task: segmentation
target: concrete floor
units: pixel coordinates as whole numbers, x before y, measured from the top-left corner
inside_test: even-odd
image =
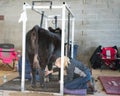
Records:
[[[103,88],[99,80],[98,81],[98,76],[120,76],[120,72],[119,71],[107,70],[102,70],[102,73],[99,69],[95,70],[94,69],[92,70],[93,76],[95,79],[95,87],[97,91],[98,92],[93,93],[95,94],[93,95],[88,94],[87,96],[120,96],[118,95],[107,95],[103,89]],[[21,92],[12,91],[4,90],[0,90],[0,96],[27,96],[25,95],[30,96],[62,96],[57,93],[48,93],[44,92],[46,93],[42,92],[27,92],[29,91]],[[3,84],[3,76],[6,75],[7,76],[7,80],[10,80],[18,76],[18,73],[13,71],[0,71],[0,84]],[[67,96],[76,96],[74,95],[64,95]]]

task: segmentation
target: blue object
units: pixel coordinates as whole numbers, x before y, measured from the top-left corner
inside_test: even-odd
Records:
[[[77,55],[78,45],[76,43],[73,48],[73,54],[74,52],[73,57],[75,59],[77,59]]]
[[[28,58],[25,62],[25,79],[31,79],[30,72],[31,74],[31,68]],[[20,57],[20,59],[18,63],[18,69],[19,75],[21,78],[22,68],[22,57]]]
[[[76,89],[72,90],[64,88],[64,92],[65,94],[78,95],[86,96],[87,92],[87,90],[85,89]]]
[[[25,79],[31,79],[31,68],[30,63],[28,59],[26,59],[25,64]],[[19,75],[21,78],[22,68],[22,57],[20,57],[20,59],[18,63],[18,69]],[[36,72],[36,81],[39,81],[40,79],[39,75],[37,73],[39,72]]]
[[[31,67],[28,59],[26,59],[25,64],[25,79],[31,79]],[[22,68],[22,57],[20,57],[20,59],[18,63],[18,69],[19,75],[21,78]],[[39,81],[40,79],[39,75],[38,75],[36,71],[36,80]]]

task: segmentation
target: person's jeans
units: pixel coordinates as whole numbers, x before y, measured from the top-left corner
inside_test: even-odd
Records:
[[[65,88],[70,89],[87,89],[87,83],[91,78],[91,74],[89,69],[87,69],[85,73],[86,73],[86,77],[79,77],[75,79],[74,79],[71,81],[65,83],[64,86]]]

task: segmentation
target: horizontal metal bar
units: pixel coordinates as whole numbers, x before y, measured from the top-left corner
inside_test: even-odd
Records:
[[[50,7],[48,6],[34,6],[35,9],[50,9]],[[63,7],[61,6],[52,6],[52,9],[61,9]],[[29,9],[33,8],[31,7],[33,6],[28,6],[27,4],[26,8]]]
[[[26,9],[33,9],[31,8],[38,9],[50,9],[50,7],[48,6],[42,6],[34,5],[34,7],[33,7],[30,5],[26,3],[24,3],[26,6],[25,5]],[[66,5],[65,6],[67,10],[67,12],[68,10],[73,18],[74,16],[71,10],[66,3],[62,3]],[[62,9],[64,7],[62,6],[52,6],[52,9]]]
[[[51,21],[49,20],[54,20],[54,18],[49,18],[46,20]],[[71,20],[69,21],[71,21],[75,18],[71,18]],[[63,19],[56,19],[61,21]],[[68,19],[65,19],[65,21],[68,21]]]
[[[32,10],[36,12],[41,15],[43,15],[41,14],[43,13],[38,10],[33,8]],[[44,14],[44,17],[48,18],[48,16]]]

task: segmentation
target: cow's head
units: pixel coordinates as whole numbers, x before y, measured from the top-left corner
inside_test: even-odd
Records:
[[[55,29],[51,28],[53,27],[48,27],[48,30],[51,32],[59,34],[61,37],[61,33],[62,31],[59,27]]]

